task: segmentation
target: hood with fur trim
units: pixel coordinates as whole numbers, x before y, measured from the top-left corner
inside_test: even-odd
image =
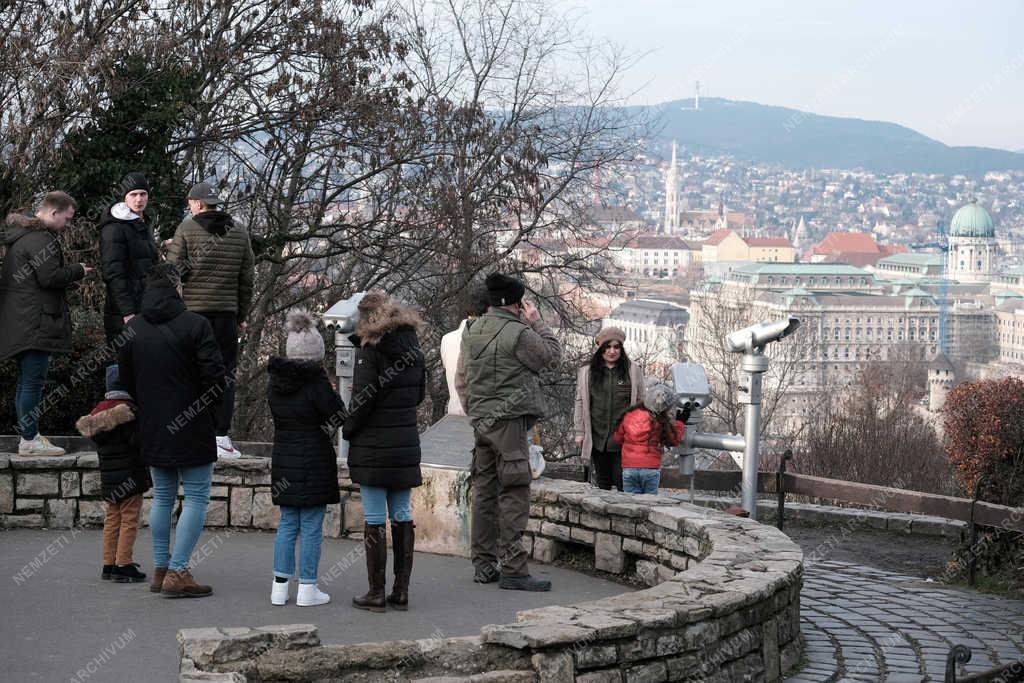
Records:
[[[307,384],[326,372],[321,361],[303,360],[277,356],[273,356],[269,359],[267,368],[272,388],[282,394],[289,394],[297,392],[303,385]]]
[[[0,243],[9,246],[13,244],[19,239],[29,232],[37,230],[47,230],[46,226],[37,218],[17,213],[11,213],[7,217]]]
[[[380,345],[385,336],[402,328],[409,328],[414,336],[423,328],[423,321],[416,311],[385,296],[376,296],[371,292],[359,303],[360,318],[356,328],[356,334],[363,344],[374,346]]]
[[[106,400],[99,403],[90,414],[79,418],[75,425],[77,431],[84,437],[91,438],[98,434],[109,432],[121,425],[135,420],[135,414],[128,402],[117,400]]]

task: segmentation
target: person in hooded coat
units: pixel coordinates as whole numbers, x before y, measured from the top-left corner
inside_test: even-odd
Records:
[[[189,215],[178,227],[167,248],[167,261],[178,264],[182,272],[184,299],[187,308],[206,317],[210,322],[224,361],[228,381],[223,402],[217,416],[218,456],[222,458],[241,457],[228,436],[233,415],[235,387],[234,378],[237,364],[239,333],[244,331],[251,304],[254,278],[254,257],[247,228],[218,207],[224,203],[209,184],[201,182],[193,186],[188,195]]]
[[[64,192],[56,191],[45,195],[34,217],[9,214],[1,241],[7,251],[0,274],[0,360],[14,358],[18,365],[18,381],[15,391],[15,402],[20,438],[18,454],[28,456],[60,456],[65,451],[38,433],[38,419],[51,354],[71,351],[72,324],[65,294],[92,269],[82,263],[66,264],[59,237],[72,218],[77,206],[73,198]]]
[[[422,485],[420,440],[417,422],[417,407],[425,397],[426,377],[424,355],[420,349],[417,333],[423,322],[417,313],[380,292],[371,291],[358,303],[359,321],[351,341],[357,347],[349,412],[343,428],[343,437],[349,441],[348,465],[352,481],[359,484],[365,519],[364,534],[369,592],[352,600],[355,607],[376,612],[383,612],[388,604],[401,611],[407,608],[415,539],[411,505],[411,488]],[[392,592],[385,598],[387,554],[385,524],[390,515],[394,560],[394,582]]]
[[[292,311],[286,318],[286,357],[271,357],[268,364],[268,402],[275,427],[271,467],[272,501],[282,509],[275,541],[271,601],[272,605],[285,605],[288,600],[290,579],[295,575],[295,544],[300,540],[299,585],[296,600],[298,606],[311,606],[329,603],[331,597],[317,587],[317,572],[320,559],[326,505],[340,503],[337,456],[330,434],[345,418],[345,405],[331,385],[323,366],[325,351],[324,341],[311,316],[306,311]]]
[[[75,426],[77,431],[94,442],[98,456],[102,491],[105,507],[103,530],[103,562],[101,579],[122,583],[141,582],[147,577],[133,560],[133,552],[144,493],[152,487],[150,475],[141,457],[135,404],[130,394],[123,389],[117,364],[106,368],[106,394],[88,415],[80,417]]]
[[[204,597],[212,593],[211,587],[195,583],[187,564],[203,530],[210,493],[213,465],[216,460],[215,414],[224,389],[224,367],[208,320],[186,309],[181,296],[180,276],[175,265],[163,262],[150,269],[140,311],[127,325],[129,331],[119,352],[119,369],[124,387],[137,401],[142,457],[151,470],[154,492],[150,521],[154,551],[154,572],[150,589],[167,597]],[[185,500],[176,526],[173,553],[170,548],[171,517],[180,482]]]
[[[133,172],[126,175],[118,186],[123,198],[109,208],[99,224],[102,273],[106,288],[106,298],[104,310],[104,326],[107,344],[116,346],[118,338],[127,322],[140,312],[147,271],[161,260],[152,231],[144,212],[149,202],[150,183],[142,173]]]

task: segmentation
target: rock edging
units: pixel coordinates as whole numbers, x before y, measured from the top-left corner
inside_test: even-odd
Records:
[[[522,611],[513,624],[484,626],[479,636],[351,645],[321,645],[314,626],[225,629],[185,629],[179,632],[182,681],[291,681],[323,679],[337,681],[518,681],[606,683],[628,681],[777,681],[798,662],[802,652],[799,616],[804,557],[798,546],[776,529],[662,496],[636,496],[597,490],[583,483],[542,479],[533,486],[530,522],[525,542],[534,559],[549,560],[570,545],[593,547],[598,569],[643,580],[650,588],[580,604]]]

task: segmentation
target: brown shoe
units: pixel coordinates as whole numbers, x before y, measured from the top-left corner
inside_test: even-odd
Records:
[[[153,571],[152,581],[149,590],[154,593],[161,593],[163,582],[168,570],[167,567],[156,567]]]
[[[162,586],[162,595],[167,598],[198,598],[212,595],[212,587],[198,584],[194,580],[189,571],[182,571],[168,570]]]

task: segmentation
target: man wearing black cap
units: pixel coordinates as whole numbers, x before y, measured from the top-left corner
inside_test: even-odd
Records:
[[[493,272],[485,280],[490,306],[485,314],[468,324],[463,337],[455,388],[474,427],[475,445],[471,470],[473,494],[471,520],[472,559],[475,571],[474,581],[485,584],[497,581],[502,589],[550,591],[550,581],[530,577],[522,541],[529,514],[529,487],[532,480],[529,464],[529,431],[546,412],[539,379],[542,370],[555,368],[561,359],[561,345],[532,303],[524,300],[525,286],[519,279]]]
[[[206,317],[210,322],[224,362],[227,380],[225,394],[217,415],[216,426],[218,457],[235,458],[241,455],[231,442],[229,432],[233,414],[239,331],[244,330],[251,303],[254,278],[254,257],[247,229],[218,207],[224,203],[208,183],[200,182],[193,186],[187,198],[190,215],[178,227],[168,247],[167,260],[177,264],[183,275],[185,303],[188,309]]]
[[[108,346],[112,344],[129,320],[139,312],[143,293],[146,273],[160,260],[152,230],[145,217],[145,210],[149,200],[150,185],[144,174],[133,172],[126,175],[118,187],[123,200],[110,207],[99,225],[101,236],[100,248],[103,280],[106,284],[106,301],[104,311],[104,324]]]

